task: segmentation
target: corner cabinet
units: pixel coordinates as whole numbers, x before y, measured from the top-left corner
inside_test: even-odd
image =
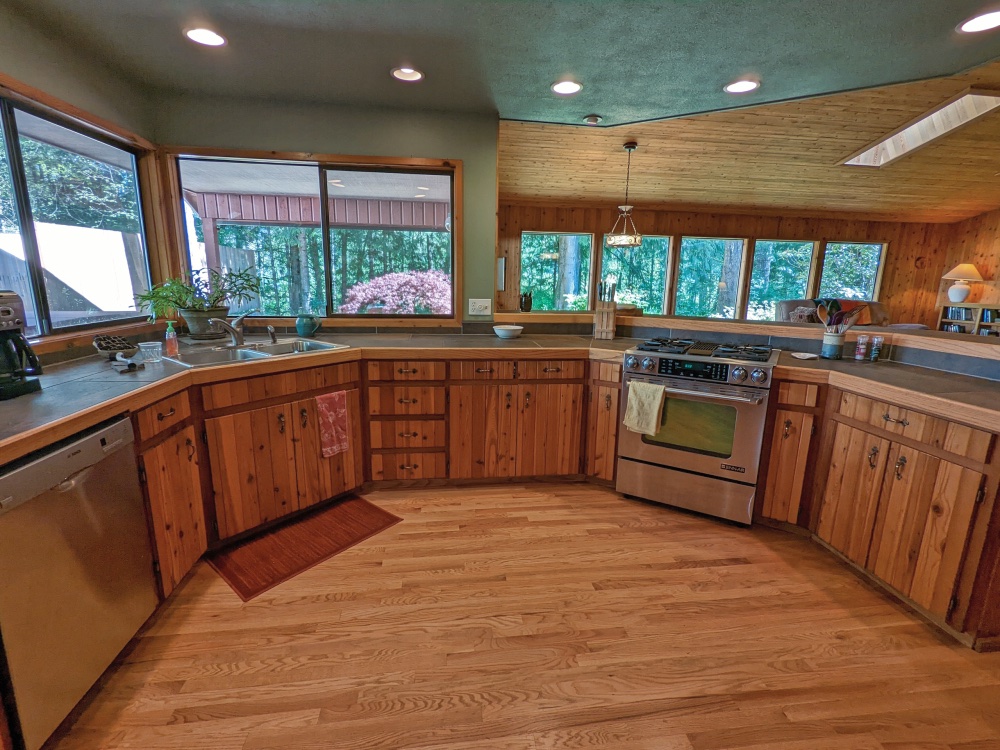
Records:
[[[614,482],[617,462],[617,441],[620,418],[619,414],[621,399],[621,365],[612,363],[596,362],[591,365],[591,380],[588,387],[585,474],[589,477],[610,482]]]
[[[806,482],[817,424],[821,416],[819,408],[820,387],[816,384],[784,381],[778,381],[772,391],[778,402],[774,417],[770,450],[759,513],[761,517],[785,523],[800,524],[800,517],[807,515],[804,511]]]
[[[961,629],[954,612],[961,602],[958,593],[963,571],[976,568],[977,560],[966,566],[966,554],[974,552],[968,542],[973,531],[977,507],[984,500],[986,483],[985,465],[994,437],[988,433],[845,392],[840,400],[829,462],[829,470],[816,532],[819,539],[928,612]]]

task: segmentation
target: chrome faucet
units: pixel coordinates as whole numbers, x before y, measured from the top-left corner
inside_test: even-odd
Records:
[[[272,325],[267,325],[266,329],[270,339],[270,342],[273,344],[277,343],[276,330]]]
[[[243,322],[246,317],[257,310],[251,309],[236,317],[230,325],[225,319],[213,318],[209,319],[209,324],[214,328],[217,326],[228,332],[230,336],[230,345],[233,347],[239,347],[244,345],[245,341],[243,329]]]

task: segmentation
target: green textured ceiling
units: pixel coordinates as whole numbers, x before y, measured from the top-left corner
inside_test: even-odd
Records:
[[[957,24],[991,5],[981,0],[725,0],[510,0],[505,2],[425,0],[0,0],[45,32],[91,56],[149,90],[324,103],[340,103],[449,111],[496,112],[504,119],[579,124],[586,114],[598,113],[607,125],[684,115],[958,73],[1000,56],[1000,30],[970,36],[955,32]],[[229,45],[219,49],[198,48],[180,36],[183,26],[208,22],[229,38]],[[765,85],[757,92],[737,98],[722,92],[723,85],[745,73],[760,76]],[[408,63],[427,73],[421,84],[403,84],[388,78],[389,68]],[[583,82],[583,92],[564,99],[549,92],[550,84],[567,75]]]

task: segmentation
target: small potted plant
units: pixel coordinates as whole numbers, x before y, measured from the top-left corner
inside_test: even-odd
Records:
[[[260,292],[260,282],[252,269],[217,271],[213,269],[201,269],[191,272],[190,281],[180,277],[171,278],[136,296],[136,300],[141,309],[148,310],[152,320],[170,317],[175,310],[184,318],[192,338],[218,338],[226,335],[224,331],[214,331],[207,321],[212,318],[226,319],[230,304],[242,304],[254,298]]]

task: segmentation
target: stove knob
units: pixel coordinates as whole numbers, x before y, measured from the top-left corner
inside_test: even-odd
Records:
[[[656,362],[653,358],[647,357],[642,360],[641,365],[642,369],[650,371],[655,370]]]
[[[753,383],[760,385],[765,383],[768,378],[767,372],[762,369],[754,369],[750,376]]]
[[[746,380],[747,376],[747,371],[743,366],[738,366],[732,370],[731,375],[731,379],[735,382],[742,382]]]
[[[634,356],[627,356],[625,360],[625,364],[626,368],[631,369],[635,369],[638,364],[638,359]]]

